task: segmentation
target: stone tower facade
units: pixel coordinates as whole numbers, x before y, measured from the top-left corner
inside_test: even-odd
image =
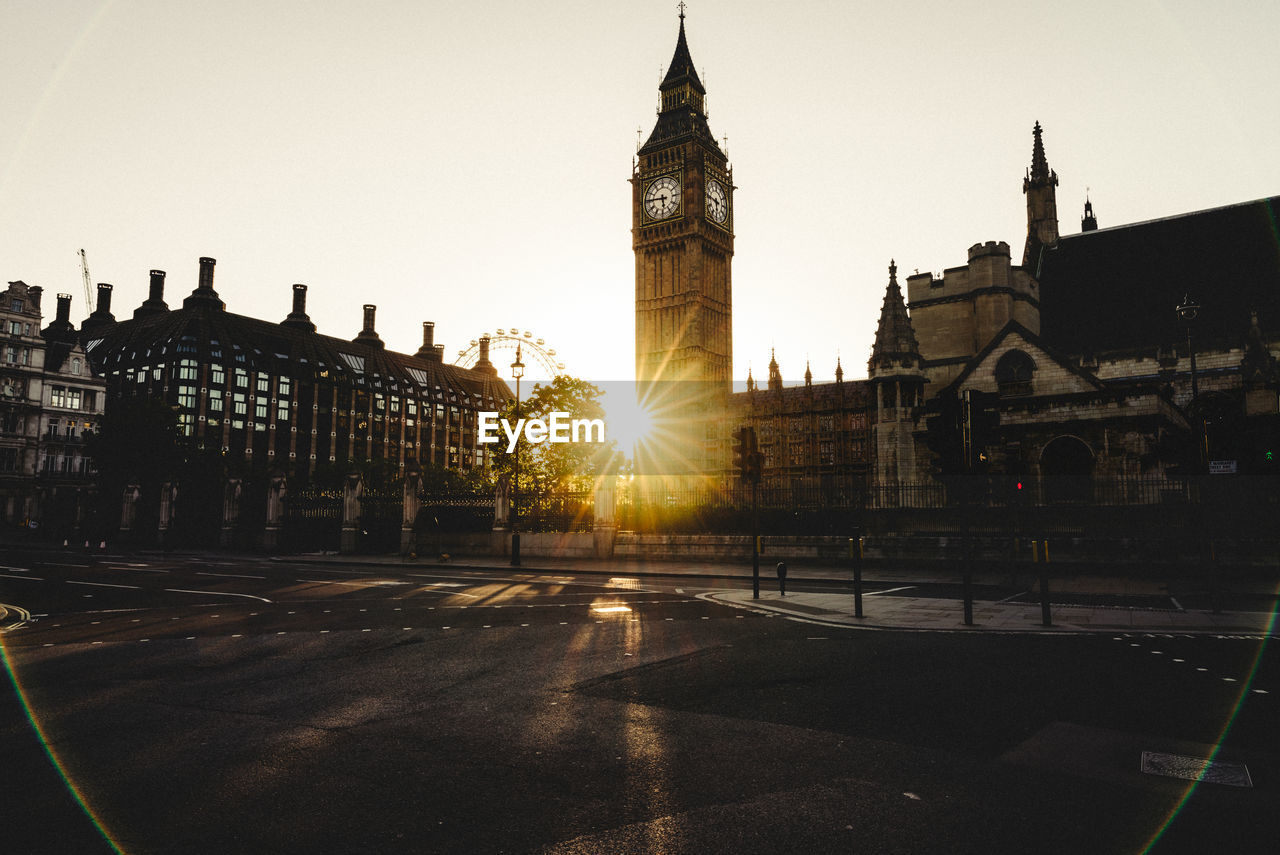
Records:
[[[1028,229],[1022,265],[1034,272],[1041,249],[1054,247],[1058,245],[1059,233],[1056,206],[1056,190],[1058,179],[1056,173],[1048,167],[1042,137],[1042,128],[1037,120],[1033,129],[1033,148],[1032,163],[1024,178],[1023,191],[1026,196]]]
[[[923,345],[921,353],[927,361],[931,395],[954,380],[969,359],[980,351],[1011,321],[1016,321],[1032,333],[1039,334],[1041,327],[1039,289],[1036,281],[1024,268],[1012,265],[1010,246],[1004,242],[989,241],[969,247],[967,265],[947,269],[941,277],[928,273],[915,274],[907,278],[907,293],[913,327]]]
[[[871,482],[873,502],[899,503],[886,492],[897,486],[915,484],[921,480],[914,442],[915,410],[923,403],[926,378],[916,337],[896,275],[896,263],[890,262],[889,279],[868,367],[868,374],[873,404],[873,416],[870,428],[874,465]]]
[[[668,429],[671,463],[681,471],[705,472],[723,468],[727,449],[723,422],[732,369],[732,333],[733,179],[727,159],[708,126],[705,103],[706,93],[690,57],[682,12],[676,49],[660,88],[660,109],[654,129],[638,153],[632,176],[633,249],[635,254],[636,376],[640,399]]]

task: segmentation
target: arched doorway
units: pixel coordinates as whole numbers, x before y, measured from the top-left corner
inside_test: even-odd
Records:
[[[1062,436],[1054,439],[1045,446],[1041,453],[1040,466],[1043,482],[1043,494],[1045,503],[1087,503],[1093,500],[1093,478],[1094,456],[1089,447],[1081,440],[1073,436]]]

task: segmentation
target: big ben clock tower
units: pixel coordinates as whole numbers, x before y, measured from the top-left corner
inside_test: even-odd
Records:
[[[655,128],[639,151],[633,174],[633,239],[636,291],[636,375],[640,398],[666,428],[671,449],[663,468],[684,472],[708,472],[724,468],[727,449],[723,424],[732,371],[732,324],[733,186],[731,170],[708,125],[705,107],[706,91],[698,77],[687,46],[682,9],[676,50],[660,88],[660,106]]]

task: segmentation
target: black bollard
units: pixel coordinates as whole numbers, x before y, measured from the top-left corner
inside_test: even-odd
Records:
[[[787,566],[785,562],[778,562],[776,568],[781,595],[785,597],[785,586],[787,571]]]

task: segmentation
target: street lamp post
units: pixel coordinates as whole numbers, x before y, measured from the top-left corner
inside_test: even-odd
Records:
[[[1207,457],[1207,439],[1205,425],[1198,402],[1198,382],[1196,356],[1193,341],[1193,325],[1197,318],[1201,307],[1193,301],[1188,293],[1184,298],[1182,304],[1176,307],[1175,311],[1186,327],[1187,347],[1189,358],[1191,386],[1191,403],[1190,407],[1196,432],[1197,450],[1197,475],[1203,474]]]
[[[510,509],[512,537],[511,542],[511,554],[510,565],[515,566],[520,566],[520,536],[518,526],[518,507],[520,456],[520,451],[518,443],[515,450],[514,477]],[[521,361],[522,347],[518,344],[515,360],[511,365],[512,375],[516,382],[516,419],[518,425],[520,418],[520,381],[524,373],[525,366]]]
[[[1189,294],[1186,294],[1182,303],[1175,310],[1178,316],[1183,322],[1186,328],[1187,346],[1189,355],[1192,393],[1192,405],[1193,409],[1197,408],[1198,394],[1198,386],[1195,351],[1193,346],[1192,333],[1192,327],[1197,317],[1201,307],[1192,301]]]
[[[1206,568],[1209,578],[1210,597],[1213,611],[1218,612],[1217,578],[1212,559],[1212,541],[1206,542],[1206,510],[1205,503],[1208,498],[1205,493],[1207,487],[1206,474],[1208,456],[1206,426],[1198,400],[1198,384],[1196,358],[1193,340],[1193,327],[1201,307],[1192,301],[1190,294],[1185,294],[1182,303],[1174,309],[1186,328],[1192,394],[1190,407],[1195,431],[1196,447],[1194,478],[1198,511],[1196,522],[1197,526],[1199,559],[1201,563],[1210,565]]]

